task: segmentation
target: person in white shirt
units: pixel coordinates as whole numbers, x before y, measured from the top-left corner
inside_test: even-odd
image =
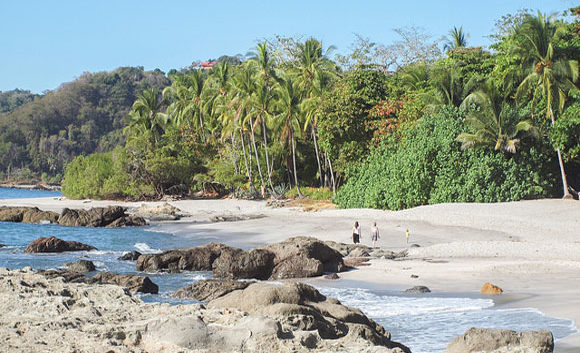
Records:
[[[352,232],[353,243],[355,244],[360,243],[361,233],[361,229],[359,224],[358,221],[355,221],[355,223]]]
[[[379,232],[376,221],[375,223],[374,221],[373,225],[370,230],[371,239],[374,247],[376,246],[376,243],[380,237]]]

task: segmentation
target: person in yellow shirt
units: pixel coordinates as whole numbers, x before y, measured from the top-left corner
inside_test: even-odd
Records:
[[[406,240],[406,244],[410,243],[409,242],[409,231],[407,228],[405,234]]]

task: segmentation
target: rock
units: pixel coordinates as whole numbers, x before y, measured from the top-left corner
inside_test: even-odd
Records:
[[[245,289],[250,283],[248,282],[242,282],[230,280],[201,280],[182,288],[171,294],[174,297],[184,299],[191,299],[201,301],[209,301],[218,298],[235,290]]]
[[[415,278],[413,279],[419,278],[419,276],[414,274],[411,274],[410,278]]]
[[[431,291],[428,287],[424,286],[415,286],[413,287],[408,289],[404,291],[405,293],[412,294],[417,294],[430,293]]]
[[[343,272],[346,268],[341,253],[319,240],[312,237],[293,237],[282,242],[269,245],[265,249],[275,254],[274,264],[276,265],[282,262],[294,261],[299,262],[306,258],[317,260],[322,264],[322,271],[318,271],[309,277],[322,275],[325,272]],[[275,277],[278,278],[292,278],[290,277]],[[313,267],[313,262],[309,264]]]
[[[245,279],[252,278],[264,280],[268,279],[272,271],[274,254],[268,251],[261,249],[254,249],[250,251],[246,251],[239,249],[233,248],[228,251],[222,251],[219,257],[213,262],[212,266],[214,275],[218,278],[239,279]]]
[[[345,258],[344,259],[344,264],[349,267],[355,268],[361,266],[369,266],[370,264],[369,262],[368,264],[369,258],[355,258],[347,257]]]
[[[39,270],[38,273],[49,279],[62,278],[64,282],[77,283],[85,283],[86,278],[83,273],[79,272],[75,272],[58,270]]]
[[[112,284],[121,286],[126,288],[133,292],[149,293],[154,294],[158,294],[158,286],[149,279],[148,277],[135,275],[122,275],[109,272],[99,272],[95,276],[86,278],[86,283],[95,284],[93,283],[102,284]]]
[[[47,238],[43,237],[37,239],[31,242],[25,250],[26,253],[54,253],[70,251],[81,251],[96,250],[96,248],[92,246],[78,242],[74,241],[66,241],[52,236]]]
[[[181,271],[185,270],[192,271],[211,271],[213,263],[223,252],[229,251],[233,252],[236,249],[223,244],[215,243],[210,243],[205,245],[193,248],[181,249],[165,251],[160,254],[142,254],[137,260],[136,267],[138,271],[150,272],[161,271]]]
[[[0,248],[6,247],[5,246],[5,245],[0,243]]]
[[[334,280],[338,279],[341,277],[338,274],[334,273],[326,275],[323,277],[327,279]]]
[[[297,237],[262,248],[248,251],[217,243],[212,243],[199,247],[166,251],[160,254],[151,254],[141,255],[137,260],[136,266],[138,271],[168,271],[173,272],[186,270],[193,271],[213,271],[216,278],[243,279],[274,279],[297,278],[320,276],[325,272],[338,272],[347,269],[340,253],[314,238]]]
[[[369,251],[368,250],[363,248],[364,247],[357,247],[348,253],[348,257],[369,257],[370,255]]]
[[[65,226],[109,227],[121,227],[146,224],[145,220],[139,217],[129,216],[126,213],[126,209],[120,206],[111,206],[107,207],[98,207],[87,210],[81,209],[63,209],[62,213],[58,219],[58,224]]]
[[[281,286],[277,295],[266,289],[264,294],[272,304],[264,309],[265,314],[253,314],[232,308],[207,306],[198,304],[170,305],[163,303],[145,303],[120,286],[65,282],[60,278],[49,278],[30,269],[12,270],[0,269],[0,303],[6,303],[7,309],[0,316],[0,336],[8,339],[2,344],[11,352],[155,352],[313,352],[344,352],[393,353],[410,352],[407,348],[389,339],[390,335],[357,310],[341,306],[336,300],[319,297],[314,290],[300,287],[289,290]],[[263,294],[260,286],[241,297],[241,301],[255,301]],[[327,335],[339,338],[325,339],[320,331]],[[233,290],[227,296],[244,290]],[[246,290],[257,284],[251,284]]]
[[[502,294],[503,290],[499,287],[487,282],[482,286],[481,291],[482,294],[491,295],[498,295]]]
[[[421,245],[417,244],[414,243],[409,246],[412,248],[416,248],[421,247],[419,246]]]
[[[256,219],[264,218],[265,216],[260,214],[258,215],[225,215],[211,216],[210,221],[215,223],[218,222],[232,222],[249,220]]]
[[[371,257],[382,258],[392,260],[405,257],[408,255],[408,251],[404,250],[397,252],[392,251],[383,249],[376,249],[371,252]]]
[[[384,346],[390,348],[398,348],[405,352],[411,352],[408,348],[398,343],[391,341],[389,333],[382,327],[364,315],[360,310],[344,306],[334,299],[328,299],[311,286],[300,282],[286,282],[282,285],[274,285],[267,283],[254,283],[242,290],[236,290],[209,302],[208,307],[212,308],[233,308],[247,312],[253,315],[263,315],[280,322],[283,331],[291,331],[300,330],[311,331],[316,330],[322,339],[337,339],[348,336],[353,341],[362,338],[374,345]]]
[[[533,331],[519,332],[507,330],[475,328],[471,328],[464,334],[457,337],[450,342],[446,348],[445,353],[470,353],[474,352],[483,353],[499,353],[506,352],[531,353],[548,353],[553,352],[554,346],[553,334],[549,331]]]
[[[56,223],[59,216],[59,214],[55,212],[46,211],[42,211],[36,207],[8,207],[2,206],[0,209],[0,221],[11,222],[18,222],[38,224],[39,223]]]
[[[180,209],[167,203],[163,203],[165,204],[155,206],[153,205],[142,204],[140,208],[135,211],[134,216],[140,217],[152,221],[156,221],[177,220],[182,217],[182,213]]]
[[[68,271],[73,272],[83,273],[95,271],[97,269],[92,261],[84,260],[80,260],[74,263],[68,263],[66,264]]]
[[[118,260],[125,261],[135,261],[142,255],[140,252],[136,251],[131,251],[124,253],[122,256],[118,257]]]
[[[332,241],[324,241],[324,245],[325,244],[330,247],[339,252],[345,257],[349,255],[350,253],[356,249],[360,249],[369,252],[372,250],[370,247],[360,244],[351,244],[339,243]]]

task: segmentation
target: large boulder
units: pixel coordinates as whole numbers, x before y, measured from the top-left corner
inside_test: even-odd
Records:
[[[119,206],[111,206],[107,207],[98,207],[87,210],[81,209],[71,209],[67,208],[63,209],[62,213],[58,219],[58,224],[65,226],[107,227],[141,226],[146,224],[145,220],[139,217],[130,216],[126,214],[126,208]]]
[[[185,270],[192,271],[211,271],[213,263],[223,252],[236,251],[236,249],[220,243],[211,243],[201,246],[192,248],[172,250],[165,251],[159,254],[142,254],[137,260],[136,267],[138,271],[151,272],[162,271],[177,272]]]
[[[231,251],[223,251],[217,259],[212,264],[214,274],[217,278],[240,279],[254,278],[264,280],[268,279],[272,271],[274,255],[270,252],[262,249],[255,249],[248,251],[233,248]]]
[[[35,240],[30,243],[25,250],[26,253],[55,253],[71,251],[82,251],[97,250],[93,246],[74,241],[66,241],[53,236],[46,238],[47,237],[42,237]]]
[[[305,258],[317,260],[322,264],[322,269],[312,276],[319,276],[326,272],[340,272],[346,269],[343,260],[342,254],[338,251],[332,248],[323,242],[313,237],[294,237],[279,243],[272,244],[263,249],[270,251],[275,254],[274,262],[277,264],[287,261],[293,261],[300,262]],[[289,277],[277,277],[280,278],[291,278]]]
[[[122,256],[118,257],[118,260],[125,261],[135,261],[142,255],[140,252],[136,251],[131,251],[124,253]]]
[[[482,294],[491,295],[498,295],[502,294],[503,290],[499,287],[493,284],[487,282],[482,286],[481,290],[480,290]]]
[[[56,223],[59,217],[59,213],[48,211],[43,211],[35,207],[8,207],[2,206],[0,209],[0,221],[10,222],[37,223]]]
[[[93,283],[102,284],[112,284],[124,287],[133,292],[149,293],[154,294],[158,294],[158,286],[149,279],[148,277],[135,275],[122,275],[109,272],[98,272],[95,276],[86,278],[86,283],[93,284]]]
[[[476,328],[470,328],[468,331],[452,340],[446,348],[445,353],[501,353],[506,352],[529,353],[549,353],[553,352],[554,346],[553,334],[549,331],[533,331],[519,332],[507,330]]]
[[[293,331],[298,330],[315,331],[323,339],[330,339],[347,338],[354,341],[362,338],[371,343],[389,348],[398,348],[403,352],[411,352],[408,348],[398,343],[391,341],[390,334],[382,327],[364,315],[360,310],[343,306],[338,300],[328,299],[311,286],[303,283],[295,282],[286,282],[282,285],[275,285],[267,283],[254,283],[242,290],[235,290],[208,303],[209,308],[233,308],[257,315],[262,315],[276,320],[281,323],[282,331]]]
[[[230,280],[219,280],[211,279],[209,280],[201,280],[180,289],[171,294],[173,295],[171,296],[182,299],[191,299],[199,301],[209,301],[218,298],[235,290],[239,290],[247,288],[250,283]]]
[[[182,213],[180,209],[167,203],[160,205],[152,205],[142,204],[142,206],[135,211],[134,215],[152,221],[157,221],[176,220],[182,217]]]

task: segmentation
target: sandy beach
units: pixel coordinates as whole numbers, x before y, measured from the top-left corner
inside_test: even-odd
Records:
[[[293,236],[303,235],[349,243],[352,225],[356,219],[361,223],[363,233],[362,244],[371,245],[369,231],[372,222],[377,221],[382,236],[377,245],[390,250],[408,249],[410,256],[398,261],[378,259],[372,260],[369,266],[341,274],[341,278],[393,289],[404,289],[417,285],[425,285],[435,292],[459,292],[477,295],[484,282],[491,282],[503,288],[505,294],[496,298],[498,303],[507,301],[507,307],[537,308],[547,315],[580,321],[580,201],[541,200],[491,204],[444,204],[419,207],[399,212],[363,209],[306,211],[296,208],[271,208],[263,201],[224,200],[188,200],[169,202],[188,215],[179,221],[158,224],[158,230],[186,237],[205,232],[214,234],[217,242],[221,233],[234,236],[242,243],[252,246],[277,242]],[[0,200],[0,205],[13,206],[36,206],[43,210],[60,211],[64,208],[87,208],[119,204],[131,209],[141,206],[141,202],[131,203],[85,200],[69,200],[62,198]],[[575,334],[557,342],[555,352],[575,352],[580,350],[580,334]],[[260,218],[231,222],[210,222],[213,216],[260,216]],[[411,241],[406,245],[404,234],[408,227]]]

